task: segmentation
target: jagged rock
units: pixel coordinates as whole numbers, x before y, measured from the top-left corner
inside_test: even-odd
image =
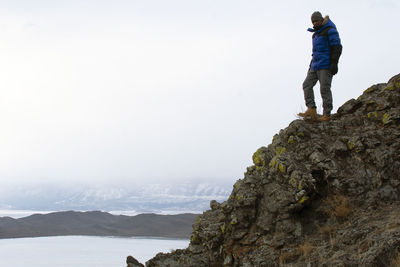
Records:
[[[400,73],[387,82],[369,87],[359,98],[348,100],[332,117],[331,122],[315,122],[296,120],[274,137],[271,144],[256,151],[253,155],[254,166],[248,167],[243,179],[237,181],[228,200],[222,203],[210,202],[211,210],[204,212],[193,225],[193,232],[189,248],[165,254],[161,253],[146,263],[147,267],[189,266],[309,266],[400,266],[400,211],[399,207],[400,195]]]
[[[134,257],[130,256],[128,256],[126,261],[127,265],[127,267],[144,267],[144,265],[138,262]]]

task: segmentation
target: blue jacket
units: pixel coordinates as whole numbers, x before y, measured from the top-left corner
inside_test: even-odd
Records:
[[[320,29],[316,30],[309,28],[307,31],[314,32],[312,41],[313,47],[312,61],[310,67],[313,70],[330,69],[331,62],[337,63],[339,59],[341,52],[341,41],[338,32],[334,23],[327,16],[324,20],[323,25]],[[340,52],[338,56],[336,52],[332,53],[332,50],[338,50],[336,49],[332,49],[333,46],[335,48],[340,47]]]

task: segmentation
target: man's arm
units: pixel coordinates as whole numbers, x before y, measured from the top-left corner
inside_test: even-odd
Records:
[[[335,46],[331,46],[330,49],[330,70],[332,74],[333,75],[337,74],[338,70],[338,63],[340,56],[342,52],[342,45],[339,45]]]
[[[333,75],[337,74],[338,70],[338,62],[342,52],[342,47],[341,42],[338,31],[334,28],[328,31],[328,39],[330,47],[330,70],[332,74]]]

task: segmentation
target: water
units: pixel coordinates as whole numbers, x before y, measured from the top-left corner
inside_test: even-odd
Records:
[[[143,264],[159,252],[169,252],[173,249],[185,248],[189,245],[189,240],[166,239],[154,238],[124,238],[102,237],[74,236],[62,236],[59,237],[21,238],[15,239],[0,239],[0,266],[3,267],[62,267],[122,267],[126,266],[126,256],[132,255]]]

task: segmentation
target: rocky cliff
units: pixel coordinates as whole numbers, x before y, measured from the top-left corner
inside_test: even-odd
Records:
[[[320,122],[296,120],[274,137],[271,144],[256,151],[253,156],[254,165],[248,168],[243,179],[237,181],[228,200],[222,203],[210,202],[211,209],[205,212],[195,220],[189,248],[166,254],[160,253],[146,263],[147,267],[164,266],[368,266],[400,266],[400,89],[400,74],[384,83],[371,86],[357,99],[351,99],[338,109],[329,122]]]

